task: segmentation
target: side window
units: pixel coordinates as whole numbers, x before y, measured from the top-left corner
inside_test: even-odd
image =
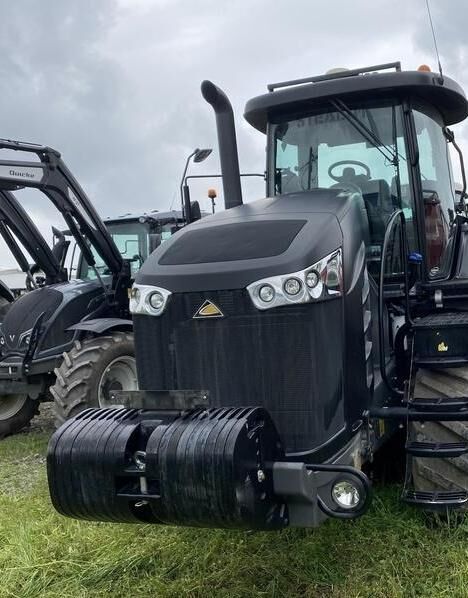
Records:
[[[417,110],[413,111],[419,151],[419,165],[423,197],[426,245],[426,260],[430,277],[439,277],[445,274],[450,262],[455,218],[455,189],[452,177],[450,159],[447,142],[442,132],[442,122],[438,114]]]
[[[302,190],[298,174],[298,147],[287,143],[283,141],[277,140],[276,151],[275,191],[278,193],[292,193]]]
[[[113,234],[113,239],[116,245],[124,259],[131,260],[130,264],[132,276],[135,275],[141,266],[144,259],[141,253],[139,234],[133,233],[135,234]]]

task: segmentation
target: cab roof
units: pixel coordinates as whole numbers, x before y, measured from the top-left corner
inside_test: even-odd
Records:
[[[268,121],[283,114],[306,111],[317,108],[329,99],[340,98],[344,100],[377,99],[382,97],[415,98],[435,106],[441,114],[446,125],[452,125],[465,119],[468,115],[468,103],[464,91],[454,80],[436,73],[424,71],[401,71],[400,63],[391,63],[387,65],[380,65],[347,71],[345,70],[332,74],[269,85],[269,93],[258,96],[248,101],[245,108],[244,116],[251,125],[262,132],[266,132]],[[375,72],[381,69],[388,69],[395,68],[394,72]]]
[[[108,217],[103,219],[105,224],[123,222],[139,222],[141,218],[149,218],[153,220],[165,222],[176,221],[184,222],[182,211],[178,210],[159,212],[157,209],[149,212],[133,213],[129,213],[114,217]]]

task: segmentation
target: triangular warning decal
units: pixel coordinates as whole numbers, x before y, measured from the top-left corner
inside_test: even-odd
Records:
[[[194,319],[203,318],[212,318],[223,317],[224,315],[220,309],[212,302],[210,300],[206,300],[197,311],[193,317]]]

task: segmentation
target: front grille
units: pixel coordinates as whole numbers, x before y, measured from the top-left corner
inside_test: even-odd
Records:
[[[246,291],[232,291],[174,294],[162,317],[134,316],[136,353],[140,388],[150,390],[173,389],[205,389],[210,391],[210,401],[213,406],[262,406],[269,410],[277,425],[288,452],[306,451],[320,445],[341,429],[343,422],[342,388],[343,370],[342,342],[343,330],[342,305],[340,300],[304,305],[283,307],[261,312],[254,307]],[[205,300],[210,300],[220,308],[225,317],[213,319],[192,319]]]

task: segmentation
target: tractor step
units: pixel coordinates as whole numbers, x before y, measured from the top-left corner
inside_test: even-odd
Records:
[[[456,367],[468,363],[468,312],[446,313],[434,313],[415,320],[413,324],[414,340],[414,365],[418,367],[445,368]]]
[[[441,421],[468,421],[468,397],[445,397],[423,398],[413,397],[408,403],[408,419],[413,421],[418,419],[430,421],[436,420]]]
[[[423,491],[407,490],[403,492],[402,499],[407,503],[430,508],[459,508],[468,503],[468,492],[462,491]]]
[[[406,452],[413,456],[427,458],[450,458],[459,457],[467,453],[468,453],[468,443],[463,442],[445,443],[439,442],[435,443],[429,442],[425,442],[411,441],[406,444]]]

